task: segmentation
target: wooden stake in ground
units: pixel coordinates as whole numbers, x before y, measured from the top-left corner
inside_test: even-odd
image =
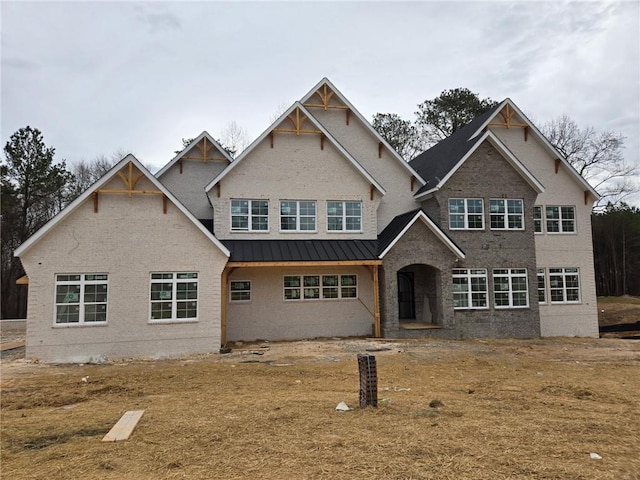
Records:
[[[134,411],[127,411],[114,426],[105,436],[102,440],[104,442],[111,442],[127,440],[131,435],[137,424],[141,418],[145,410],[136,410]]]

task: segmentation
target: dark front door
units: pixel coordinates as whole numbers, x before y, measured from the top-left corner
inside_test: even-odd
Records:
[[[413,272],[398,272],[397,276],[398,284],[398,294],[399,316],[399,320],[415,320],[415,309],[414,286],[414,277]]]

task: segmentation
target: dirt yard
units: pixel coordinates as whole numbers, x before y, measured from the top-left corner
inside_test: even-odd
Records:
[[[103,365],[47,366],[20,360],[2,361],[2,416],[1,463],[3,479],[261,479],[640,479],[640,341],[611,339],[560,339],[471,341],[461,342],[430,341],[400,342],[361,339],[331,340],[235,345],[231,353],[160,361],[124,361]],[[379,408],[359,409],[357,352],[377,356]],[[126,410],[146,410],[131,439],[115,444],[100,441]],[[341,400],[354,409],[345,413],[334,410]],[[591,459],[592,452],[603,458]]]

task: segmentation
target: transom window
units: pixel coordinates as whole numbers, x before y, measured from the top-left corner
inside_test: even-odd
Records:
[[[521,230],[524,229],[523,214],[523,201],[519,199],[490,199],[490,221],[491,229]]]
[[[362,231],[362,203],[358,202],[327,201],[327,227],[329,231]]]
[[[235,199],[231,201],[231,231],[268,231],[268,200],[247,200]]]
[[[575,222],[575,207],[571,206],[546,206],[545,211],[547,233],[576,233]]]
[[[107,320],[108,274],[57,274],[56,279],[56,309],[55,324],[105,324]]]
[[[550,297],[552,303],[580,303],[580,293],[579,270],[576,268],[549,268],[549,275]]]
[[[348,299],[353,299],[357,298],[357,275],[351,274],[346,275],[323,275],[285,276],[283,284],[284,288],[284,300],[290,300]]]
[[[537,270],[537,279],[538,301],[543,304],[546,303],[546,282],[545,269],[541,268]]]
[[[483,199],[449,199],[449,225],[450,229],[484,229]]]
[[[251,281],[230,281],[230,300],[233,302],[246,302],[251,301]]]
[[[453,269],[453,293],[454,309],[484,309],[488,308],[487,297],[487,269]]]
[[[187,273],[175,273],[152,273],[150,284],[150,299],[151,315],[150,317],[152,321],[171,321],[196,320],[198,317],[198,273],[193,272]]]
[[[316,231],[316,201],[280,201],[280,227],[281,231]]]
[[[494,304],[496,308],[509,308],[528,307],[527,269],[493,269],[493,275],[494,297]]]

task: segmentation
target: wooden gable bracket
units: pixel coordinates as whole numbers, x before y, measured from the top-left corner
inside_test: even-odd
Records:
[[[330,99],[334,96],[335,92],[329,90],[326,83],[313,94],[319,96],[320,103],[313,103],[311,102],[302,104],[306,107],[324,108],[324,110],[331,109],[344,109],[349,110],[349,106],[343,105],[329,104]],[[348,125],[348,119],[347,122]]]
[[[350,108],[347,108],[346,111],[346,124],[348,127],[350,120],[350,116],[351,112]]]
[[[221,194],[221,182],[218,182],[216,185],[217,193],[217,197],[220,198]]]
[[[561,160],[559,159],[555,159],[555,173],[558,174],[560,165],[561,164]]]
[[[321,133],[320,138],[320,142],[321,150],[324,150],[324,138],[325,138],[324,134]]]
[[[372,183],[370,186],[370,200],[372,200],[374,199],[374,195],[375,187]]]
[[[524,141],[526,142],[528,141],[528,137],[529,129],[530,128],[528,125],[524,127]]]
[[[323,133],[319,130],[313,129],[311,128],[305,129],[304,124],[308,121],[308,117],[300,112],[300,108],[296,107],[295,111],[288,115],[287,118],[292,124],[292,128],[275,128],[270,133],[271,148],[273,148],[274,139],[273,141],[274,133],[294,133],[297,137],[301,134],[317,134],[323,137]],[[323,140],[321,140],[321,150],[324,146]]]
[[[514,122],[512,121],[514,116],[516,112],[510,109],[508,104],[499,112],[503,120],[502,122],[491,122],[487,125],[507,127],[505,128],[518,127],[527,128],[528,126],[527,124]],[[525,130],[525,140],[528,134]]]
[[[587,205],[588,203],[589,192],[590,191],[586,190],[584,192],[584,204]]]
[[[382,154],[383,147],[383,143],[381,140],[378,145],[378,157],[381,158]]]
[[[125,188],[123,189],[98,189],[93,192],[94,213],[98,213],[99,195],[100,193],[109,194],[126,194],[130,199],[135,194],[157,194],[165,196],[163,192],[159,190],[139,190],[135,189],[136,184],[145,174],[141,172],[134,176],[133,169],[133,163],[129,162],[127,166],[127,174],[125,174],[121,171],[117,172],[118,177],[123,181]],[[166,206],[164,209],[166,214]]]
[[[194,146],[199,149],[202,154],[194,156],[192,155],[186,155],[182,157],[179,161],[180,165],[180,174],[182,174],[182,164],[183,160],[192,160],[201,161],[205,163],[216,160],[228,161],[227,157],[221,156],[210,156],[209,153],[213,148],[214,144],[207,141],[207,137],[203,137],[201,141]]]
[[[182,174],[183,172],[183,160],[182,158],[178,161],[179,165],[179,174]]]
[[[270,140],[270,147],[273,148],[274,148],[274,133],[272,130],[269,134]]]
[[[410,191],[412,191],[414,190],[415,180],[416,180],[415,176],[412,175],[410,179]]]

